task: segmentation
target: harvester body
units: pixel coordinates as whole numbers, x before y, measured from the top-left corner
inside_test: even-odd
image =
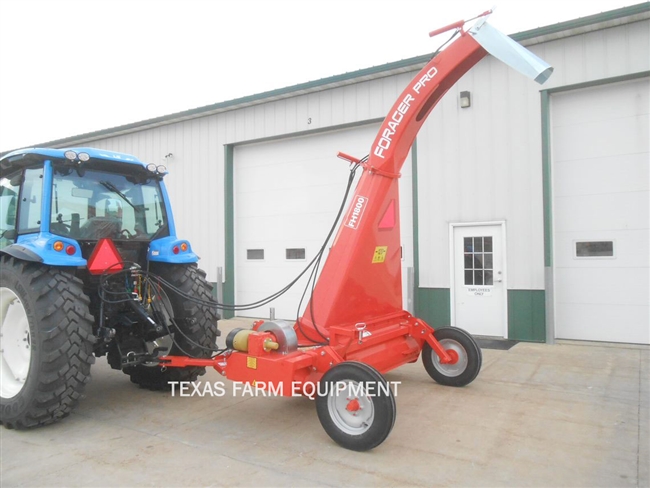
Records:
[[[362,159],[339,153],[339,157],[363,168],[363,173],[340,223],[329,254],[304,313],[294,324],[278,321],[257,321],[251,331],[234,329],[227,339],[228,353],[212,359],[212,366],[229,379],[260,385],[273,385],[273,390],[289,397],[298,392],[313,396],[315,385],[324,385],[316,393],[319,418],[327,433],[338,443],[352,450],[368,450],[378,445],[387,437],[395,418],[395,403],[392,394],[376,394],[385,383],[382,374],[422,357],[427,373],[440,384],[463,387],[475,379],[481,367],[482,354],[475,340],[466,332],[456,328],[435,329],[402,308],[402,296],[398,177],[418,132],[439,100],[469,69],[490,53],[515,69],[541,83],[553,72],[549,65],[485,22],[490,12],[485,12],[470,30],[464,30],[465,21],[461,21],[431,33],[438,34],[454,29],[459,36],[445,49],[435,55],[401,93],[383,122],[366,158]],[[171,367],[194,364],[191,359],[170,357],[162,358]],[[374,394],[355,395],[349,390],[360,383],[371,386]]]

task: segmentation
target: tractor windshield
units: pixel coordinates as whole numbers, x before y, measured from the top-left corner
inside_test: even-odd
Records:
[[[119,240],[151,240],[153,236],[160,237],[168,235],[166,214],[159,183],[156,178],[142,179],[112,172],[86,169],[82,172],[78,172],[66,166],[54,167],[51,208],[50,232],[80,240],[97,240],[101,238],[109,238]]]

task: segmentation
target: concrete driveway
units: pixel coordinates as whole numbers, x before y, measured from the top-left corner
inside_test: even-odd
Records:
[[[139,389],[122,373],[109,369],[104,359],[98,359],[86,397],[72,416],[52,426],[25,432],[1,429],[1,487],[17,486],[491,486],[622,486],[649,486],[650,348],[641,346],[570,343],[551,345],[520,343],[508,351],[484,350],[484,366],[478,378],[466,388],[440,387],[429,378],[420,361],[388,373],[387,380],[400,383],[396,397],[398,413],[393,432],[383,444],[370,452],[358,453],[342,449],[329,438],[320,425],[313,402],[305,398],[255,397],[232,393],[232,385],[212,370],[199,379],[201,383],[225,381],[224,396],[182,396]],[[224,334],[242,320],[222,321]]]

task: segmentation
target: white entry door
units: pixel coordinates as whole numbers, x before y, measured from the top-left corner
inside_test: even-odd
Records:
[[[452,325],[466,330],[475,335],[503,337],[507,336],[504,240],[504,225],[500,223],[487,225],[471,225],[451,224],[453,276],[452,303]]]

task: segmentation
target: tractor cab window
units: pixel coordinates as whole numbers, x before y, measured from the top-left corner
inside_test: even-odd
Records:
[[[82,172],[64,166],[55,167],[52,192],[50,232],[80,240],[96,240],[106,237],[117,240],[150,240],[153,236],[157,237],[166,236],[167,219],[159,184],[155,178],[139,179],[116,173],[86,169]]]
[[[16,226],[18,198],[20,182],[22,178],[22,174],[20,173],[14,176],[0,179],[0,249],[1,249],[13,243],[16,237]]]
[[[39,232],[41,221],[41,213],[43,193],[42,183],[43,181],[43,167],[38,168],[31,168],[25,170],[23,178],[17,182],[19,185],[22,180],[22,189],[20,193],[18,211],[19,209],[19,224],[18,228],[20,234],[25,234]]]

